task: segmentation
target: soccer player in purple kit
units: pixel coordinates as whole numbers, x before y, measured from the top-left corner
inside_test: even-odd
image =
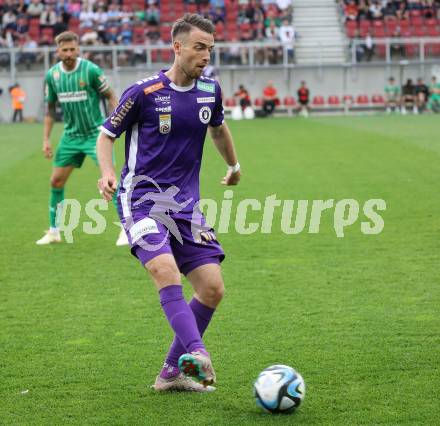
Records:
[[[124,92],[116,109],[103,125],[97,144],[99,162],[102,176],[98,183],[99,191],[108,202],[116,190],[117,180],[112,162],[112,148],[115,138],[126,132],[126,161],[121,174],[119,193],[121,219],[131,245],[131,251],[149,272],[158,291],[162,308],[175,334],[163,367],[153,386],[156,391],[180,390],[205,392],[214,390],[215,374],[210,357],[201,338],[223,296],[224,288],[220,265],[225,255],[212,230],[207,227],[201,214],[194,215],[199,199],[199,176],[204,142],[208,128],[216,147],[229,167],[221,183],[234,186],[240,181],[240,169],[231,134],[224,120],[220,86],[216,81],[202,76],[203,69],[209,62],[214,43],[214,25],[197,14],[186,14],[172,25],[172,39],[175,59],[171,68],[136,83]],[[193,286],[194,296],[187,305],[182,292],[181,273],[185,275]],[[193,223],[193,217],[201,217],[203,228],[198,229]]]

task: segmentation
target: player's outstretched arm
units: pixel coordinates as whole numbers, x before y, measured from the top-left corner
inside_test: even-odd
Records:
[[[237,157],[231,133],[226,123],[224,123],[216,127],[209,127],[210,134],[216,147],[224,159],[228,166],[228,170],[226,176],[222,179],[221,183],[225,185],[237,185],[240,179],[240,166],[238,162]]]
[[[98,186],[100,193],[106,201],[110,201],[117,188],[117,180],[113,164],[113,147],[114,139],[102,131],[98,137],[96,146],[98,161],[102,177],[98,181]]]
[[[53,155],[52,147],[50,141],[50,137],[53,126],[55,119],[55,111],[56,103],[47,103],[46,109],[46,113],[44,119],[43,147],[42,147],[44,158],[51,159]]]

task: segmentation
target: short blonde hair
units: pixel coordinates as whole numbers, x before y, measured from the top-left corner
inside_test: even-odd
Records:
[[[65,31],[56,36],[55,41],[58,47],[61,43],[68,42],[70,42],[75,41],[73,42],[79,43],[79,38],[77,34],[71,31]]]

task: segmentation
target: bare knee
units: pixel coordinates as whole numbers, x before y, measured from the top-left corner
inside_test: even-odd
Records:
[[[65,178],[58,176],[52,176],[50,180],[51,187],[54,188],[63,188],[65,184],[66,180]]]
[[[198,291],[198,294],[202,302],[208,306],[215,308],[220,303],[224,296],[225,290],[223,280],[216,280],[209,282]]]
[[[171,284],[180,284],[180,273],[174,259],[171,255],[160,255],[145,264],[146,269],[148,270],[154,281],[156,285],[159,289]]]

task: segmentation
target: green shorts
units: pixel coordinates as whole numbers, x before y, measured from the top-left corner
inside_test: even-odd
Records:
[[[96,150],[96,142],[99,133],[89,136],[80,138],[63,135],[59,144],[56,150],[54,161],[54,167],[63,167],[72,166],[76,168],[80,168],[84,161],[86,155],[93,159],[94,163],[98,165]]]

